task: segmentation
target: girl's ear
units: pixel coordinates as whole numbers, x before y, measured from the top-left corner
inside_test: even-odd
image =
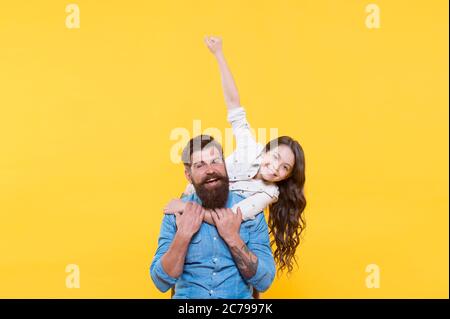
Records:
[[[188,181],[192,184],[192,179],[190,173],[188,169],[185,169],[184,172],[186,177]]]

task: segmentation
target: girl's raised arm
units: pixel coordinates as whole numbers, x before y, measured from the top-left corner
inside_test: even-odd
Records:
[[[240,100],[238,91],[232,75],[230,70],[227,64],[223,53],[222,46],[222,39],[219,37],[215,37],[211,36],[209,37],[205,37],[204,40],[208,48],[215,57],[218,63],[221,75],[222,84],[224,95],[226,105],[228,110],[240,107]]]

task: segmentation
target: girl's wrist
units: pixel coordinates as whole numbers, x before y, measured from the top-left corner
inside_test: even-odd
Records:
[[[215,53],[214,54],[217,59],[222,59],[224,58],[223,51],[221,50],[219,51],[218,51]]]

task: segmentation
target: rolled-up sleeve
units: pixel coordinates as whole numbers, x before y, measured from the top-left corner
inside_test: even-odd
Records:
[[[239,155],[238,161],[249,161],[253,160],[258,153],[259,149],[257,142],[252,132],[249,124],[246,117],[246,113],[244,107],[239,107],[228,110],[227,119],[232,127],[233,134],[236,140],[236,149],[233,154]]]
[[[257,270],[254,276],[248,279],[246,281],[259,291],[262,292],[266,291],[270,286],[274,279],[276,270],[273,256],[270,244],[268,228],[267,224],[265,220],[264,214],[258,214],[256,217],[255,224],[251,226],[249,241],[247,245],[250,251],[256,255],[258,259],[258,263]]]
[[[239,207],[242,213],[242,218],[244,221],[251,220],[255,219],[255,216],[263,211],[263,210],[278,199],[276,197],[272,197],[267,194],[263,192],[259,192],[253,195],[252,195],[241,201],[233,205],[232,210],[236,214]]]
[[[158,242],[158,246],[150,268],[150,274],[153,281],[155,285],[160,291],[165,292],[176,284],[177,278],[172,277],[167,274],[164,270],[161,263],[161,258],[168,250],[172,242],[176,232],[176,225],[175,220],[173,215],[166,215],[165,213],[163,220],[160,231]]]

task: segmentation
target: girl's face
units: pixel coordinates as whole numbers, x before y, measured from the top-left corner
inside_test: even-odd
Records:
[[[294,166],[295,160],[295,156],[289,146],[281,144],[276,147],[264,153],[259,172],[263,180],[270,182],[277,182],[285,179],[290,176]]]

